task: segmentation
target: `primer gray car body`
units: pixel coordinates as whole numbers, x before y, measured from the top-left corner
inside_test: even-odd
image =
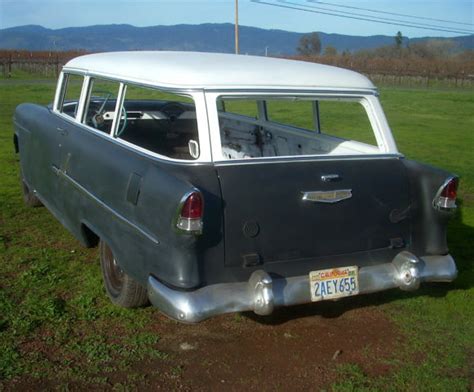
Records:
[[[310,63],[257,57],[199,53],[127,52],[87,55],[71,60],[62,71],[53,105],[47,107],[31,104],[21,104],[15,112],[15,145],[19,153],[25,189],[38,198],[71,233],[86,246],[95,246],[100,238],[111,250],[116,267],[147,290],[149,300],[169,317],[185,322],[196,322],[221,313],[252,310],[261,315],[270,314],[274,308],[395,288],[413,290],[423,281],[452,281],[458,273],[446,243],[446,224],[454,209],[457,176],[407,159],[398,151],[379,102],[376,89],[368,79],[352,71]],[[330,106],[340,102],[359,103],[375,139],[373,145],[324,133],[323,102]],[[311,109],[313,130],[271,121],[271,104],[287,106],[293,102]],[[243,107],[250,101],[254,117],[230,111],[235,102]],[[183,97],[183,101],[166,100],[167,94]],[[76,99],[68,100],[68,93],[76,88]]]

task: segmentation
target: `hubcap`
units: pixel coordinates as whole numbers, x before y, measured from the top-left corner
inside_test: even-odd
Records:
[[[106,246],[104,254],[105,268],[108,280],[110,287],[114,292],[118,294],[120,292],[123,285],[124,273],[118,264],[109,247]]]

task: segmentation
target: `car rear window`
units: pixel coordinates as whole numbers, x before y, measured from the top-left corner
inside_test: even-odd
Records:
[[[235,97],[221,97],[218,101],[218,108],[222,153],[224,159],[242,159],[284,156],[320,155],[355,155],[380,153],[378,145],[363,98],[317,96],[274,96],[240,99]],[[248,115],[250,107],[256,107],[257,111],[254,118]],[[227,109],[232,106],[232,113]]]

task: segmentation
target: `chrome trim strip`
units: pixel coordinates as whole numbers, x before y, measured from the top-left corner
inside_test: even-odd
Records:
[[[140,233],[142,235],[157,245],[161,242],[153,235],[143,228],[130,221],[122,215],[110,207],[90,192],[66,173],[54,166],[52,166],[52,169],[55,174],[67,180],[74,186],[83,193],[89,197],[102,207],[112,214],[118,219]]]
[[[329,161],[340,161],[341,159],[348,160],[365,160],[372,159],[370,160],[383,159],[399,159],[404,158],[404,155],[399,153],[395,153],[391,154],[383,154],[339,155],[307,155],[291,156],[269,157],[258,157],[250,159],[239,159],[215,161],[214,162],[215,167],[223,166],[246,165],[265,164],[291,163],[306,162]]]
[[[26,132],[30,134],[31,134],[31,131],[30,130],[26,128],[15,119],[14,118],[13,123],[14,127],[17,127]]]
[[[218,86],[212,87],[204,87],[203,90],[210,93],[221,93],[228,94],[230,93],[256,95],[269,94],[286,96],[284,95],[302,95],[300,96],[309,95],[314,95],[327,94],[333,96],[336,94],[352,96],[377,95],[378,91],[375,87],[366,89],[362,88],[347,89],[341,88],[320,87],[320,88],[315,87],[293,86],[276,86],[273,88],[268,88],[268,86],[244,86],[240,87]]]
[[[302,195],[302,200],[311,202],[330,203],[336,203],[348,199],[352,197],[352,189],[339,189],[341,190],[321,191],[302,191],[303,197]]]
[[[309,281],[309,274],[294,277],[273,279],[268,273],[262,270],[255,270],[247,281],[234,283],[217,284],[204,287],[194,291],[183,291],[172,289],[152,276],[149,277],[147,290],[150,301],[166,315],[171,318],[186,323],[195,323],[216,315],[233,312],[252,311],[260,315],[270,315],[276,307],[311,303],[311,297]],[[457,277],[457,269],[453,258],[449,255],[424,256],[419,258],[407,251],[402,251],[391,262],[359,268],[359,294],[366,294],[394,288],[398,288],[408,291],[416,290],[422,282],[451,282]]]

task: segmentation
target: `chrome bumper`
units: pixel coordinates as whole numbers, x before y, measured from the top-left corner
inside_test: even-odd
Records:
[[[275,307],[311,303],[311,297],[309,287],[309,275],[286,278],[273,279],[264,270],[256,270],[247,282],[217,284],[204,287],[194,291],[182,291],[174,290],[161,283],[151,275],[148,280],[148,293],[151,303],[168,316],[181,322],[194,323],[216,315],[232,312],[252,311],[260,315],[270,315]],[[398,287],[403,290],[414,290],[418,288],[421,282],[451,282],[457,277],[457,270],[454,260],[450,255],[417,257],[409,252],[403,250],[389,263],[359,268],[359,294],[371,293]]]

